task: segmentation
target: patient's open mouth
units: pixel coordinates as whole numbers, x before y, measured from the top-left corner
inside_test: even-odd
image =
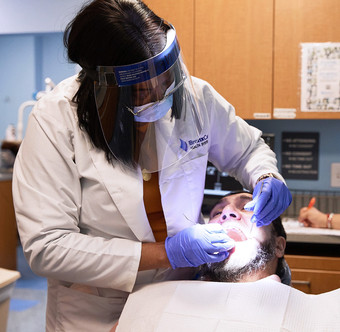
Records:
[[[237,242],[246,241],[247,239],[247,238],[241,230],[233,228],[226,230],[227,235],[235,241]]]

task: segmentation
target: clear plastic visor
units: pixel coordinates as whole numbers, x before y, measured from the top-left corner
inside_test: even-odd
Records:
[[[134,116],[143,116],[143,112],[164,102],[168,98],[172,96],[178,89],[182,87],[186,78],[185,74],[183,72],[176,81],[175,75],[176,76],[172,70],[169,70],[162,74],[158,77],[142,83],[138,84],[132,87],[133,93],[134,108],[126,107]]]
[[[121,85],[117,84],[117,73],[114,67],[100,67],[99,77],[105,78],[94,83],[96,105],[103,134],[107,144],[114,157],[126,166],[140,167],[144,174],[160,171],[175,164],[190,153],[191,149],[189,142],[199,139],[203,126],[202,115],[197,97],[188,72],[180,54],[178,54],[172,65],[158,75],[135,83]],[[148,71],[156,72],[159,68],[153,68],[151,61],[148,65]]]

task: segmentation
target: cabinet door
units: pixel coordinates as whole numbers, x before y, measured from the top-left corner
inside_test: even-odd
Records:
[[[15,270],[16,268],[16,248],[18,244],[18,239],[15,216],[13,204],[12,191],[11,187],[12,183],[12,180],[4,181],[0,181],[0,209],[1,213],[0,218],[0,267],[3,268]]]
[[[193,64],[194,42],[194,0],[173,0],[169,1],[161,0],[145,0],[144,2],[158,15],[170,23],[175,27],[178,36],[179,44],[180,44],[185,61],[190,73],[193,74]]]
[[[331,291],[340,288],[340,272],[336,271],[309,270],[301,269],[291,269],[292,277],[292,287],[297,289],[308,294],[319,294]]]
[[[292,286],[306,293],[314,294],[318,294],[334,290],[340,288],[340,258],[338,257],[305,256],[297,255],[285,255],[285,258],[292,272]]]
[[[237,115],[247,119],[262,118],[271,118],[272,108],[272,63],[273,57],[272,53],[273,45],[273,0],[195,0],[195,42],[194,75],[206,80],[235,107]]]
[[[324,42],[340,42],[340,0],[275,0],[275,48],[274,52],[275,56],[274,61],[274,108],[292,108],[297,110],[296,118],[305,119],[323,119],[340,118],[340,112],[300,112],[301,58],[300,42],[313,42],[317,43]]]

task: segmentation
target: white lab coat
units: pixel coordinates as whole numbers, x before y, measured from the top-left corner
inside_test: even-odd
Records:
[[[48,278],[47,331],[108,331],[119,316],[128,295],[136,284],[153,282],[169,278],[165,270],[138,272],[142,242],[155,242],[154,237],[146,216],[143,201],[143,183],[141,171],[122,170],[119,166],[114,167],[106,161],[104,152],[94,147],[86,133],[79,129],[75,104],[71,101],[79,85],[74,76],[62,82],[46,96],[39,100],[31,113],[24,140],[16,159],[13,177],[13,194],[18,228],[25,255],[33,271]],[[207,142],[198,147],[174,166],[160,172],[160,191],[169,236],[201,220],[200,208],[202,203],[207,161],[211,161],[222,171],[226,171],[240,180],[246,188],[252,188],[257,178],[264,173],[273,172],[280,178],[277,170],[275,156],[260,137],[262,133],[235,116],[233,107],[204,81],[193,78],[204,115],[204,127],[202,135]]]

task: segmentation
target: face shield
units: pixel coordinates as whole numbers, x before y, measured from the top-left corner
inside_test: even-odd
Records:
[[[127,165],[139,166],[144,173],[156,172],[175,164],[192,150],[189,142],[199,138],[203,127],[202,116],[190,76],[182,59],[175,30],[172,26],[167,33],[167,43],[162,52],[147,60],[133,64],[121,66],[97,66],[98,79],[95,83],[95,100],[102,131],[107,144],[115,158]]]

